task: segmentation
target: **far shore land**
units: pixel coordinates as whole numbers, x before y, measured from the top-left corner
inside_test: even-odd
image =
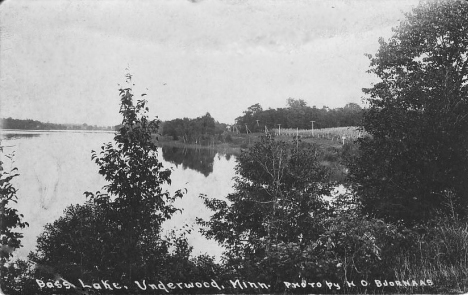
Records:
[[[246,134],[242,133],[238,134],[230,133],[232,140],[228,142],[228,141],[215,140],[211,142],[207,141],[201,144],[197,143],[184,143],[181,139],[175,140],[169,136],[157,135],[157,143],[162,146],[169,146],[185,148],[208,149],[216,150],[217,152],[238,155],[240,154],[242,149],[246,149],[250,147],[260,140],[266,133],[254,133]],[[321,149],[340,149],[343,147],[343,143],[335,139],[314,137],[301,136],[300,139],[301,142],[317,144]],[[295,138],[291,136],[284,135],[280,135],[275,137],[278,140],[289,141],[293,141]]]

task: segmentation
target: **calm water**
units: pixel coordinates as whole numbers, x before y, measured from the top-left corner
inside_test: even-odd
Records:
[[[24,131],[0,130],[0,135],[5,154],[15,153],[13,167],[17,167],[20,175],[15,179],[13,184],[18,190],[18,202],[15,206],[30,226],[23,230],[24,236],[22,240],[23,247],[16,251],[16,256],[25,258],[29,252],[35,248],[36,240],[46,223],[51,223],[60,217],[67,206],[71,204],[81,204],[85,202],[83,192],[100,190],[105,183],[103,177],[98,174],[98,166],[91,161],[91,150],[98,150],[102,144],[113,140],[113,133],[99,132],[43,131]],[[172,185],[167,189],[172,192],[178,189],[186,188],[188,192],[183,199],[177,201],[176,206],[183,209],[182,213],[176,215],[163,226],[166,231],[189,224],[195,229],[189,237],[189,241],[194,248],[194,254],[206,253],[220,257],[222,250],[215,242],[204,239],[198,232],[195,222],[196,217],[208,218],[211,213],[204,206],[202,201],[198,196],[203,193],[210,197],[222,199],[232,191],[232,179],[234,175],[235,157],[222,155],[210,150],[185,149],[164,147],[159,149],[159,156],[165,167],[173,167]],[[5,168],[9,167],[7,160]]]

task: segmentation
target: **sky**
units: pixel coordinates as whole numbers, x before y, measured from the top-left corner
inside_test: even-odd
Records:
[[[259,102],[264,109],[286,107],[287,98],[303,99],[310,106],[337,108],[349,103],[364,105],[362,90],[378,80],[368,72],[369,61],[365,53],[376,54],[379,36],[387,39],[392,36],[392,28],[397,26],[418,2],[414,0],[156,0],[149,1],[103,0],[40,0],[32,1],[10,0],[0,5],[0,118],[31,119],[54,123],[88,124],[103,126],[120,124],[118,84],[124,85],[127,69],[133,76],[135,99],[145,92],[151,117],[157,116],[162,120],[199,117],[209,112],[217,121],[230,124],[250,106]]]

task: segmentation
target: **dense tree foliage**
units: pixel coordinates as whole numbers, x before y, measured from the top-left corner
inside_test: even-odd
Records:
[[[360,140],[360,154],[352,168],[353,179],[357,184],[357,192],[362,199],[365,212],[392,221],[402,220],[409,224],[429,221],[438,213],[467,216],[468,210],[468,102],[468,3],[464,1],[436,1],[424,4],[414,9],[394,32],[394,36],[387,41],[379,40],[380,48],[375,56],[370,56],[371,64],[369,72],[378,76],[381,80],[371,88],[365,89],[370,107],[364,118],[364,129],[370,136]]]
[[[359,126],[363,111],[360,106],[354,103],[349,103],[342,108],[330,109],[326,107],[319,109],[315,107],[309,107],[305,101],[301,99],[288,98],[287,102],[288,108],[282,108],[264,110],[258,103],[251,106],[245,111],[243,116],[236,118],[236,124],[241,132],[247,132],[247,128],[252,132],[257,132],[265,130],[265,126],[269,129],[274,128],[278,128],[278,124],[281,124],[281,128],[288,128],[311,129],[311,121],[314,121],[314,128],[324,128],[350,126]]]
[[[126,241],[128,233],[109,217],[109,209],[92,202],[86,204],[69,206],[64,212],[63,216],[51,224],[47,224],[43,233],[38,237],[37,253],[31,253],[29,258],[36,263],[37,267],[33,274],[35,278],[53,279],[62,278],[75,283],[80,279],[88,282],[97,281],[101,279],[124,283],[132,284],[135,279],[139,280],[143,279],[172,281],[177,280],[181,281],[208,280],[217,276],[213,272],[220,267],[214,263],[214,258],[207,255],[202,255],[195,258],[191,257],[192,248],[188,243],[186,233],[191,230],[183,227],[182,232],[173,232],[167,236],[161,236],[160,229],[155,227],[151,232],[149,228],[135,228],[134,231],[147,237],[140,237],[139,241],[142,245],[138,245],[133,249],[129,249]],[[126,256],[136,260],[129,261]],[[132,265],[131,274],[128,270]]]
[[[200,144],[205,143],[211,143],[217,134],[218,136],[226,130],[226,125],[219,123],[212,118],[210,114],[206,113],[205,115],[194,119],[190,119],[186,118],[182,119],[176,119],[164,122],[162,126],[162,135],[171,136],[175,140],[180,139],[187,143],[196,143]]]
[[[317,150],[315,146],[277,141],[272,138],[264,138],[251,148],[243,152],[237,159],[235,185],[235,193],[228,195],[228,202],[212,199],[205,199],[206,205],[215,212],[210,221],[199,221],[207,227],[205,233],[209,237],[215,239],[227,248],[227,264],[236,275],[254,280],[267,281],[274,285],[282,279],[301,277],[301,255],[287,259],[287,252],[293,249],[304,252],[310,242],[317,239],[323,230],[320,226],[320,220],[326,215],[328,208],[323,196],[329,193],[330,185],[327,181],[328,172],[317,160]]]
[[[9,281],[7,278],[9,267],[8,263],[13,255],[13,251],[21,246],[21,239],[24,235],[17,230],[25,227],[29,224],[23,220],[23,215],[19,213],[17,209],[13,208],[12,203],[17,203],[17,189],[12,185],[12,180],[19,175],[16,168],[7,169],[5,161],[7,159],[12,160],[13,156],[4,154],[3,146],[0,146],[0,227],[1,231],[0,268],[0,291],[11,291],[11,286],[7,285]]]

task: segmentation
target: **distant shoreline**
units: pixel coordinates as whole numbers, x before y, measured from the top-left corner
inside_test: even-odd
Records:
[[[95,130],[75,129],[6,129],[0,128],[0,133],[6,131],[10,132],[27,133],[50,132],[64,132],[83,133],[113,133],[116,131],[112,130]]]

